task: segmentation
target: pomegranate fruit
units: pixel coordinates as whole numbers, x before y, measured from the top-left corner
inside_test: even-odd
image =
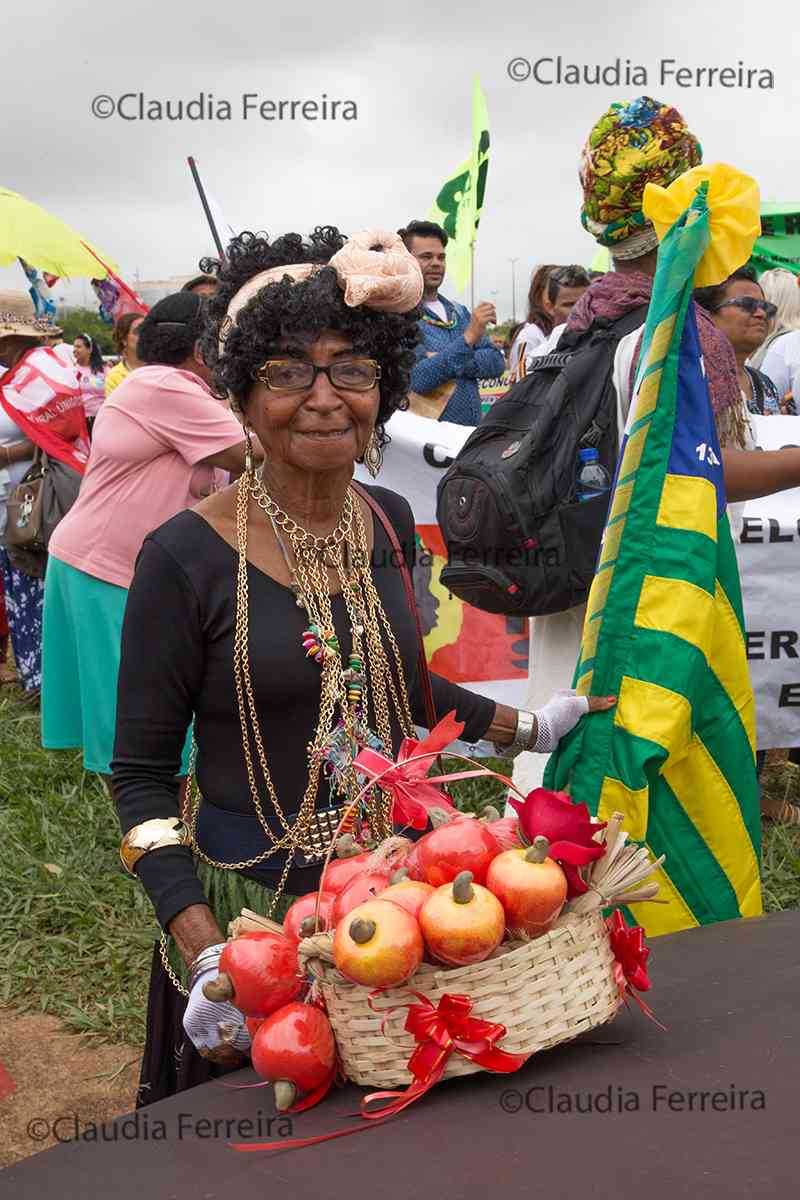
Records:
[[[502,905],[488,888],[473,883],[471,872],[465,870],[451,883],[440,886],[426,902],[420,913],[419,922],[427,946],[434,958],[451,965],[467,965],[481,961],[489,956],[501,942],[505,931],[505,921]]]
[[[531,847],[508,850],[496,857],[490,865],[487,876],[487,886],[502,904],[508,929],[514,937],[535,938],[548,930],[559,916],[567,897],[567,880],[564,872],[558,864],[548,857],[549,840],[539,835]]]
[[[431,884],[408,878],[391,884],[386,890],[380,893],[380,899],[391,902],[398,905],[418,920],[420,909],[435,890]]]
[[[337,924],[333,947],[334,960],[337,968],[345,977],[368,987],[389,987],[405,982],[415,973],[424,953],[422,934],[417,920],[401,907],[381,898],[360,905],[349,913],[346,919]]]
[[[252,1064],[258,1076],[273,1081],[276,1105],[279,1111],[286,1111],[294,1105],[299,1095],[314,1091],[332,1077],[335,1065],[335,1039],[327,1016],[316,1006],[293,1002],[281,1007],[262,1022],[254,1036],[251,1050]]]
[[[436,887],[452,882],[461,872],[470,871],[474,880],[480,885],[484,882],[489,864],[498,852],[498,844],[492,836],[488,825],[473,818],[460,816],[429,833],[418,844],[419,860],[423,869],[425,881]]]
[[[312,936],[315,924],[314,918],[316,910],[318,892],[311,892],[297,899],[286,912],[283,923],[285,935],[296,944],[303,937]],[[335,896],[333,892],[324,891],[320,900],[319,925],[319,932],[327,931],[331,926],[331,917]]]
[[[372,857],[372,851],[365,851],[357,855],[344,858],[332,859],[324,875],[324,891],[338,894],[355,878],[369,868],[369,862]]]
[[[228,942],[222,951],[217,978],[208,981],[203,987],[205,998],[217,1002],[230,1001],[247,1017],[266,1017],[296,997],[304,984],[300,977],[295,943],[284,935],[266,931],[244,933]]]
[[[386,870],[363,872],[354,878],[336,897],[333,905],[331,918],[334,926],[338,926],[345,916],[356,907],[374,898],[388,887],[390,872]]]

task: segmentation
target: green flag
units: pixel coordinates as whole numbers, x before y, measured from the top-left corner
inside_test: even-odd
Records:
[[[610,272],[613,268],[610,250],[604,246],[599,246],[590,264],[589,270],[606,273]]]
[[[755,763],[755,708],[746,659],[741,595],[734,547],[727,516],[721,455],[691,299],[696,269],[711,239],[706,183],[701,183],[692,201],[662,239],[641,354],[638,391],[622,450],[595,577],[589,596],[575,685],[580,693],[618,696],[616,709],[586,718],[562,741],[547,767],[547,785],[566,790],[603,819],[620,810],[631,838],[645,843],[653,856],[667,855],[656,876],[665,905],[642,903],[631,907],[636,920],[652,935],[760,912],[760,815]],[[737,261],[746,260],[752,240]]]
[[[442,226],[448,234],[447,257],[447,270],[458,291],[463,292],[470,278],[472,248],[475,242],[483,205],[488,167],[490,138],[486,103],[479,81],[475,79],[472,107],[472,147],[470,157],[456,169],[443,185],[426,217]]]

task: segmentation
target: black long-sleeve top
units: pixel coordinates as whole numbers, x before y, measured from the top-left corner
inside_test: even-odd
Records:
[[[112,764],[114,793],[123,833],[145,820],[179,815],[176,782],[186,732],[193,718],[198,751],[195,773],[203,797],[197,829],[199,845],[207,855],[225,863],[256,857],[269,844],[256,816],[246,772],[233,670],[237,553],[198,513],[185,510],[145,539],[128,598],[122,637],[115,750]],[[313,738],[320,707],[320,666],[304,655],[300,640],[309,620],[291,590],[248,563],[250,671],[267,763],[281,807],[290,821],[297,812],[308,782],[308,744]],[[418,641],[399,570],[383,526],[375,521],[372,576],[399,647],[415,722],[428,725],[417,674]],[[144,855],[135,868],[163,927],[187,905],[207,902],[188,847],[164,847]],[[465,725],[464,740],[478,741],[486,732],[494,716],[495,703],[432,674],[434,702],[439,719],[453,708]],[[413,563],[414,523],[407,501],[383,488],[370,489],[395,526],[407,563]],[[286,882],[286,894],[304,893],[318,886],[320,867],[291,867]],[[286,859],[283,850],[245,873],[269,886],[276,886]],[[332,596],[333,617],[345,662],[352,645],[344,598]],[[277,835],[282,830],[266,790],[251,736],[256,779],[264,815]],[[317,794],[318,810],[334,804],[323,779]],[[390,713],[395,754],[402,736],[395,715]]]

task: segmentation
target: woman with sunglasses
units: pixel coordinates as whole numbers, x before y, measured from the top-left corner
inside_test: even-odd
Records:
[[[781,398],[775,385],[766,373],[748,365],[747,361],[768,335],[777,307],[767,300],[752,268],[743,266],[721,284],[696,290],[695,295],[698,304],[710,313],[715,324],[727,337],[734,349],[738,380],[743,402],[748,412],[756,414],[778,414],[781,410]]]
[[[140,878],[166,936],[154,956],[142,1077],[141,1104],[184,1089],[240,1062],[250,1043],[241,1012],[203,997],[203,983],[215,978],[228,924],[245,906],[280,919],[292,897],[314,890],[344,807],[359,791],[352,759],[366,745],[395,756],[402,738],[455,710],[468,742],[487,737],[512,752],[534,745],[551,747],[589,708],[608,709],[610,702],[560,694],[535,713],[519,712],[438,678],[423,670],[408,569],[415,551],[414,519],[404,498],[380,488],[353,488],[356,461],[378,473],[390,415],[406,403],[424,283],[419,264],[398,236],[375,228],[346,241],[336,228],[322,227],[309,237],[242,234],[229,245],[203,346],[218,391],[227,393],[266,455],[260,472],[251,459],[238,482],[169,521],[146,539],[130,591],[123,634],[113,786],[123,832],[122,859]],[[197,743],[196,776],[202,796],[187,826],[180,823],[174,782],[184,732],[194,713]],[[387,795],[374,788],[358,816],[376,841],[392,831]]]

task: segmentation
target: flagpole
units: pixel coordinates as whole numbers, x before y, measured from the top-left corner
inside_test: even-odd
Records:
[[[214,222],[212,214],[200,179],[195,160],[192,156],[188,156],[187,160],[206,216],[214,242],[221,259],[225,260],[225,252]]]
[[[471,311],[474,311],[475,305],[475,289],[474,266],[474,241],[470,247],[470,305]]]
[[[512,289],[512,325],[516,325],[516,302],[515,279],[515,263],[519,260],[519,256],[510,258],[511,267]]]

